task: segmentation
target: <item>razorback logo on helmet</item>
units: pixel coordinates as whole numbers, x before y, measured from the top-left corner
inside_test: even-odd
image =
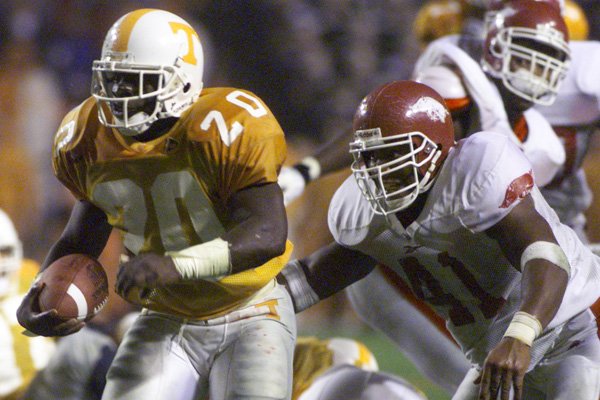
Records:
[[[509,185],[506,191],[504,200],[500,206],[500,208],[507,208],[511,205],[516,201],[523,198],[529,194],[533,188],[534,182],[532,171],[531,169],[530,171],[513,180]]]
[[[448,110],[439,102],[435,99],[431,97],[421,97],[416,103],[411,106],[407,112],[407,116],[411,117],[415,114],[423,112],[433,121],[440,121],[443,123],[445,122],[446,118],[449,114]]]

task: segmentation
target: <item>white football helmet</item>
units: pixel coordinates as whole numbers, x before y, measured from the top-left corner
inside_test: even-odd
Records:
[[[0,298],[17,294],[18,286],[18,273],[20,269],[22,261],[22,245],[19,239],[15,228],[11,220],[5,212],[0,209]]]
[[[549,1],[532,1],[513,1],[508,3],[500,10],[488,13],[486,20],[486,37],[483,49],[482,68],[493,77],[500,79],[508,90],[527,100],[540,105],[549,105],[553,103],[570,64],[570,50],[568,44],[568,32],[557,3]]]
[[[123,134],[129,136],[137,135],[148,129],[152,123],[160,119],[170,117],[179,117],[198,97],[203,85],[202,81],[204,60],[201,43],[197,34],[190,24],[176,15],[166,11],[151,9],[140,9],[122,16],[109,30],[104,41],[101,58],[93,63],[92,93],[97,101],[100,121],[106,126],[117,128]]]

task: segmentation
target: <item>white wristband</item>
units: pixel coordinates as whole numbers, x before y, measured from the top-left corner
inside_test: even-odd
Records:
[[[542,326],[539,320],[534,316],[522,311],[519,311],[515,313],[509,326],[504,335],[504,337],[511,337],[519,340],[531,347],[533,342],[542,332]]]
[[[300,164],[305,165],[308,169],[308,174],[310,178],[311,182],[312,181],[319,178],[321,174],[321,166],[318,160],[312,156],[308,156],[301,160]]]
[[[221,238],[217,238],[213,240],[178,251],[168,252],[164,253],[173,259],[176,268],[183,278],[189,280],[200,279],[210,277],[220,277],[231,273],[231,267],[229,243]]]
[[[544,241],[537,241],[530,244],[522,253],[520,262],[521,264],[521,271],[523,271],[527,262],[533,259],[543,259],[552,263],[566,271],[570,277],[570,264],[566,255],[560,246],[555,243]]]

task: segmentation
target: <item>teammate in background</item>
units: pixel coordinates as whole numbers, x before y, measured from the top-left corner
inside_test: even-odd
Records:
[[[375,357],[364,344],[352,339],[342,338],[333,338],[322,340],[312,337],[299,337],[294,351],[294,381],[293,400],[337,400],[341,399],[350,400],[426,400],[426,396],[411,384],[400,378],[390,374],[380,372]]]
[[[55,348],[54,340],[42,337],[30,337],[21,334],[22,330],[15,317],[17,308],[24,294],[38,271],[38,266],[33,260],[23,259],[21,243],[12,221],[4,211],[0,209],[0,356],[0,400],[11,400],[19,398],[25,388],[38,370],[46,365]]]
[[[214,400],[234,398],[288,399],[291,394],[293,352],[296,332],[294,311],[288,293],[274,280],[291,253],[291,244],[287,240],[287,220],[277,176],[287,152],[282,129],[265,104],[251,92],[232,88],[202,88],[203,57],[200,39],[190,25],[180,17],[163,10],[141,9],[125,14],[108,30],[100,59],[93,64],[92,96],[67,114],[57,132],[53,152],[53,167],[58,178],[78,199],[62,236],[51,249],[42,266],[42,270],[59,257],[75,252],[99,256],[113,227],[120,230],[131,259],[120,266],[115,287],[118,295],[145,309],[124,337],[108,373],[103,399],[154,399],[186,400],[208,396]],[[38,295],[43,288],[34,284],[17,311],[20,324],[32,332],[45,336],[64,336],[80,330],[84,324],[78,320],[59,321],[52,310],[40,313]]]
[[[574,232],[560,222],[535,185],[530,162],[508,136],[491,131],[477,133],[455,143],[450,113],[442,97],[429,87],[412,81],[397,81],[377,88],[361,102],[354,119],[355,139],[349,148],[355,160],[352,166],[354,177],[349,177],[335,194],[329,209],[329,226],[336,242],[301,260],[290,262],[283,271],[294,291],[294,300],[301,309],[340,290],[366,273],[378,262],[389,266],[413,291],[447,321],[447,326],[473,365],[453,399],[509,399],[514,389],[514,399],[564,398],[586,400],[596,400],[600,394],[600,343],[590,306],[597,298],[600,288],[600,260],[579,240]],[[297,280],[294,273],[306,276]]]
[[[140,313],[132,312],[120,318],[113,332],[106,332],[103,327],[95,324],[93,320],[76,333],[62,338],[58,341],[57,349],[52,355],[46,367],[39,371],[28,386],[24,395],[18,400],[43,400],[50,399],[73,400],[100,400],[106,383],[106,373],[121,341],[125,333]]]
[[[537,184],[541,187],[550,182],[565,160],[565,152],[562,144],[549,124],[538,111],[532,108],[534,104],[549,105],[555,101],[559,87],[568,70],[570,55],[567,30],[557,6],[542,1],[521,0],[508,3],[496,13],[483,41],[481,62],[459,47],[461,36],[448,36],[432,42],[419,58],[414,69],[415,79],[433,88],[443,96],[453,116],[456,138],[462,138],[480,130],[490,130],[505,134],[519,145],[532,164]]]
[[[560,141],[548,123],[532,106],[541,103],[547,105],[553,102],[561,82],[568,70],[569,54],[567,28],[557,6],[545,1],[521,0],[505,10],[494,29],[486,37],[475,39],[485,55],[480,64],[479,59],[458,46],[463,36],[447,36],[430,44],[416,63],[414,73],[416,79],[433,87],[441,93],[449,104],[457,125],[456,137],[464,137],[483,128],[505,132],[516,140],[533,162],[537,181],[542,186],[548,183],[564,162],[565,152]],[[348,133],[336,137],[318,149],[314,155],[307,157],[291,168],[285,167],[280,175],[279,181],[287,204],[299,196],[307,184],[323,175],[346,167],[350,162],[349,157],[342,150],[351,138]],[[524,53],[520,54],[510,47],[516,39]],[[534,69],[547,67],[545,76],[536,76]],[[532,56],[537,62],[533,64],[529,62]],[[504,40],[505,34],[510,39],[510,43]]]

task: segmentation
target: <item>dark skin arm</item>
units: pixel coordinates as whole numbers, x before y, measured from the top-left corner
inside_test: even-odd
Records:
[[[230,256],[233,274],[259,266],[284,252],[287,236],[287,218],[283,202],[283,197],[280,187],[275,183],[268,184],[249,187],[234,194],[228,202],[227,207],[229,213],[234,221],[233,225],[221,238],[230,244]],[[119,295],[126,298],[128,291],[135,287],[145,290],[178,282],[182,279],[170,257],[152,253],[146,253],[135,257],[120,266],[117,276],[116,290]]]
[[[346,248],[334,242],[332,242],[302,259],[298,260],[308,283],[321,301],[322,300],[342,290],[366,276],[370,272],[372,271],[376,264],[375,260],[360,252]],[[284,274],[280,273],[277,277],[277,280],[288,288],[288,292],[292,293],[292,299],[295,303],[294,295]]]
[[[108,223],[104,212],[92,204],[86,201],[78,201],[73,208],[70,218],[61,236],[51,249],[41,267],[41,271],[45,270],[51,263],[63,256],[74,253],[83,253],[95,258],[99,257],[109,238],[112,228]],[[56,310],[41,311],[39,305],[39,295],[43,289],[43,285],[34,284],[23,299],[17,311],[17,318],[20,324],[32,333],[43,336],[66,336],[79,330],[86,324],[75,319],[65,321],[57,317]]]
[[[515,391],[515,400],[522,400],[523,379],[530,362],[530,347],[517,339],[506,337],[488,354],[480,379],[480,399],[496,399],[497,393],[501,392],[501,399],[508,400],[511,386]],[[521,283],[522,299],[520,310],[537,317],[544,329],[555,315],[561,303],[568,281],[567,272],[545,259],[531,259],[524,269]],[[487,231],[488,235],[498,241],[506,257],[516,268],[520,269],[520,257],[526,247],[535,241],[545,241],[557,243],[549,225],[536,211],[532,197],[528,196],[501,221]]]
[[[370,257],[358,251],[346,248],[334,242],[332,242],[299,261],[303,267],[308,282],[320,299],[324,299],[344,289],[348,286],[356,282],[364,277],[374,269],[376,261]]]
[[[348,153],[349,144],[353,138],[351,132],[341,131],[330,140],[318,148],[312,156],[318,160],[321,167],[321,176],[341,170],[350,166],[352,162],[352,156]]]

